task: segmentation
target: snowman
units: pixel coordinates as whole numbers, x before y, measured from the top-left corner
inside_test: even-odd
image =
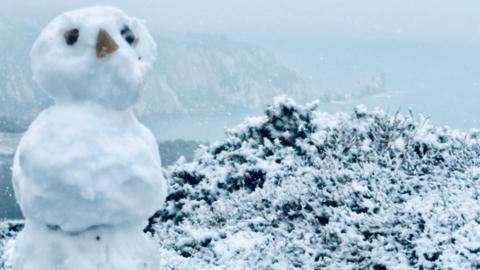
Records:
[[[13,182],[16,198],[26,220],[25,229],[18,235],[10,260],[11,267],[15,270],[82,270],[159,269],[158,247],[142,231],[148,217],[158,209],[165,199],[167,188],[161,170],[161,163],[155,138],[152,133],[137,120],[132,109],[139,96],[139,90],[147,72],[151,69],[156,56],[156,44],[142,22],[113,7],[93,7],[63,13],[46,26],[34,44],[30,54],[34,80],[56,102],[53,106],[40,113],[23,137],[16,152],[13,168]]]

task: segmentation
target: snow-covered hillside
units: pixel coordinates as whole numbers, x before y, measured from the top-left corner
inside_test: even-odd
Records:
[[[0,66],[0,132],[17,132],[25,130],[30,122],[38,113],[42,109],[48,105],[48,99],[44,94],[34,87],[34,84],[31,78],[30,72],[26,66],[20,64],[26,62],[22,60],[27,58],[17,55],[18,51],[11,54],[6,54],[0,55],[0,61],[3,63]]]
[[[159,113],[201,113],[245,111],[262,108],[275,95],[286,94],[302,100],[308,98],[312,93],[301,76],[281,63],[271,54],[255,46],[215,35],[194,33],[182,35],[160,35],[156,37],[158,47],[158,60],[151,77],[146,83],[145,92],[136,109],[141,116]],[[17,131],[24,130],[38,112],[50,104],[48,98],[34,85],[29,67],[28,48],[24,45],[33,43],[12,35],[12,39],[20,45],[12,52],[10,48],[5,48],[0,55],[1,64],[0,69],[0,131]],[[7,36],[10,30],[6,28]],[[6,45],[0,45],[0,49]]]
[[[360,106],[351,114],[326,115],[318,104],[300,105],[287,98],[279,98],[266,111],[264,116],[251,119],[229,132],[224,140],[198,151],[193,162],[179,162],[169,168],[170,190],[165,209],[156,213],[146,231],[153,234],[159,243],[165,269],[191,269],[192,264],[199,269],[473,269],[480,268],[480,132],[473,130],[465,133],[442,127],[431,126],[425,118],[366,110]]]
[[[250,44],[230,39],[224,36],[202,33],[178,34],[162,34],[155,36],[158,46],[158,60],[150,77],[146,82],[145,90],[135,109],[141,118],[156,119],[167,114],[173,114],[178,116],[232,114],[239,112],[258,112],[276,95],[289,95],[301,103],[316,98],[325,102],[350,100],[385,92],[383,81],[376,78],[356,91],[347,93],[340,92],[328,93],[315,88],[301,75],[278,60],[276,56],[261,48]],[[8,26],[0,26],[9,38],[18,46],[12,51],[8,44],[0,44],[0,112],[0,131],[13,132],[23,132],[39,111],[52,104],[46,96],[33,82],[30,67],[28,53],[32,42],[31,37],[37,34],[36,30],[28,35],[19,37],[12,34],[12,29],[3,29]]]
[[[250,44],[232,40],[224,36],[191,33],[184,35],[160,36],[156,37],[159,54],[155,74],[147,83],[147,90],[143,97],[142,102],[137,108],[140,114],[159,113],[202,113],[242,111],[263,108],[275,95],[286,94],[303,100],[312,93],[301,76],[280,62],[269,52]]]

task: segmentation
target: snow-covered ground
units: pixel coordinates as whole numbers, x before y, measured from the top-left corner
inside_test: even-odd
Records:
[[[475,130],[463,132],[430,125],[427,119],[411,115],[389,114],[376,110],[370,111],[358,106],[352,114],[325,114],[319,104],[299,105],[287,98],[279,98],[266,111],[264,116],[250,119],[229,132],[225,139],[198,151],[192,162],[179,162],[168,168],[170,187],[166,207],[151,218],[146,230],[158,241],[164,269],[191,269],[192,265],[199,269],[463,269],[480,268],[480,132]],[[2,250],[14,240],[14,233],[0,233]],[[2,231],[16,231],[18,227]]]

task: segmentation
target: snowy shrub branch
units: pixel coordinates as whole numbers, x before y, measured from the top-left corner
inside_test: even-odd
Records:
[[[321,104],[313,103],[303,106],[286,97],[280,97],[268,108],[263,116],[249,119],[228,133],[224,140],[199,150],[192,162],[180,161],[169,168],[170,190],[165,207],[150,218],[146,231],[154,236],[160,243],[164,269],[191,269],[192,264],[199,269],[417,269],[474,269],[480,267],[480,131],[461,132],[431,125],[426,118],[372,111],[358,106],[352,114],[340,114],[332,115],[321,112]]]
[[[266,111],[264,116],[250,119],[228,133],[226,139],[198,152],[192,163],[178,163],[170,168],[171,190],[165,209],[160,211],[153,217],[147,230],[155,234],[170,255],[166,260],[180,269],[189,265],[221,265],[236,269],[443,269],[468,269],[480,267],[480,246],[479,165],[480,148],[478,131],[464,133],[430,125],[424,117],[416,119],[410,114],[405,116],[398,113],[391,115],[378,111],[369,112],[364,107],[357,107],[352,115],[342,114],[332,115],[321,113],[321,106],[314,103],[302,107],[286,97],[277,99]]]

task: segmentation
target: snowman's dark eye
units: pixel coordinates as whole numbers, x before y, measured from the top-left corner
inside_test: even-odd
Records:
[[[126,25],[122,28],[121,33],[122,36],[129,45],[133,46],[136,44],[137,40],[134,34],[131,30],[127,25]]]
[[[64,35],[65,40],[66,44],[70,46],[74,45],[77,41],[79,36],[79,31],[76,27],[75,29],[72,29],[65,32]]]

